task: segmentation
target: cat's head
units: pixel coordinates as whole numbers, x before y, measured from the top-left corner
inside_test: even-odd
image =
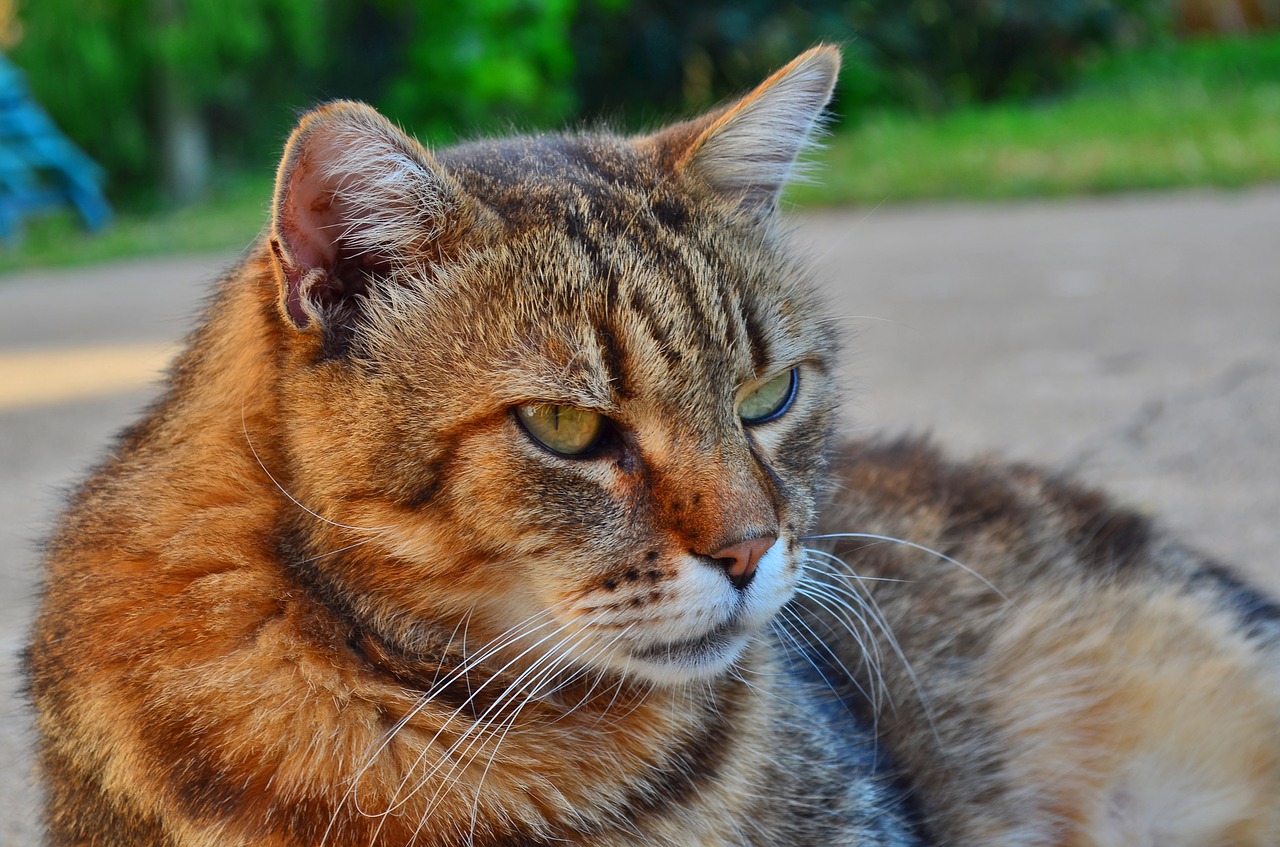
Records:
[[[279,172],[270,242],[280,292],[281,404],[290,493],[325,520],[298,515],[310,539],[303,552],[310,576],[364,624],[405,648],[443,630],[470,639],[470,651],[490,642],[577,666],[605,667],[662,683],[723,672],[791,596],[802,566],[801,537],[812,521],[834,411],[829,335],[798,261],[785,248],[776,217],[776,202],[832,91],[839,64],[837,50],[820,47],[805,53],[740,101],[707,115],[637,139],[600,134],[547,135],[469,144],[432,155],[365,105],[338,102],[306,115],[290,141]]]

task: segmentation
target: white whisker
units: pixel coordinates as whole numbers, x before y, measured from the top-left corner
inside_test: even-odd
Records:
[[[390,804],[384,811],[370,816],[385,816],[403,806],[422,785],[422,781],[401,801],[400,796],[413,771],[431,749],[436,741],[449,723],[463,712],[488,685],[499,678],[501,674],[529,653],[567,628],[570,624],[563,624],[525,649],[493,673],[474,690],[469,689],[469,695],[442,723],[441,728],[436,734],[424,747],[401,781],[391,799]],[[476,659],[465,664],[461,670],[450,677],[450,682],[466,676],[466,670],[476,665],[482,659]],[[441,755],[442,759],[452,753],[471,730],[470,727],[454,744]],[[424,694],[424,701],[415,711],[419,710],[431,701],[431,691]],[[524,631],[506,642],[511,643],[530,633]],[[481,721],[495,706],[491,706],[487,711],[476,719]],[[429,779],[432,772],[428,771],[425,778]]]
[[[941,552],[920,544],[899,538],[869,533],[831,533],[803,537],[802,541],[845,538],[857,538],[874,540],[898,544],[930,554],[957,567],[976,578],[984,585],[1006,602],[1010,599],[991,582],[971,567]]]
[[[501,735],[494,740],[493,749],[477,784],[472,810],[471,829],[473,834],[478,817],[479,801],[484,782],[496,758],[500,748],[524,707],[533,697],[527,697],[515,708],[503,727]],[[608,642],[578,658],[584,665],[609,650],[628,630],[624,630]],[[560,666],[572,660],[571,650],[565,650],[563,656],[549,666],[545,673],[541,675],[543,679],[548,678],[559,672]],[[559,720],[572,713],[590,698],[598,679],[576,705],[554,720]],[[574,673],[562,683],[561,687],[568,685],[579,675]],[[542,684],[542,680],[535,680],[534,690]],[[584,637],[589,624],[578,634]],[[560,649],[563,644],[554,649]]]
[[[586,637],[586,633],[579,631],[549,648],[501,691],[493,703],[445,750],[437,756],[437,761],[418,778],[414,787],[404,794],[406,784],[414,771],[434,744],[435,739],[429,742],[405,775],[392,798],[392,803],[381,815],[386,815],[401,807],[447,765],[449,769],[427,806],[427,813],[437,804],[441,792],[449,786],[449,777],[465,762],[470,751],[479,743],[493,736],[497,730],[493,728],[506,706],[527,690],[531,695],[525,698],[512,714],[511,721],[548,677],[570,658],[570,650],[564,650],[561,656],[555,655],[574,639],[580,640]],[[520,659],[573,624],[565,623],[543,637],[495,672],[470,695],[463,706],[473,701],[475,696]],[[453,713],[454,717],[461,711],[461,707]]]
[[[310,509],[299,501],[283,487],[266,466],[253,443],[247,427],[247,422],[244,403],[242,400],[241,408],[242,432],[249,447],[258,465],[280,492],[293,503],[308,514],[326,523],[339,528],[365,532],[383,532],[394,528],[389,526],[375,527],[363,527],[343,524],[327,518]]]
[[[377,541],[386,536],[387,532],[381,532],[376,535],[330,551],[306,558],[301,560],[302,564],[314,562],[327,557],[336,555]]]
[[[859,681],[857,676],[845,665],[836,650],[816,633],[797,611],[786,609],[785,620],[802,627],[811,638],[804,638],[807,643],[825,652],[854,687],[875,706],[879,701],[878,695],[872,691],[867,691]],[[839,693],[832,683],[802,647],[800,651],[828,685],[834,693]],[[864,647],[862,651],[864,660],[874,676],[878,674],[876,663]],[[862,642],[850,625],[849,630],[861,647]],[[804,633],[792,631],[793,638],[802,638]]]
[[[465,676],[473,668],[507,646],[535,632],[551,622],[533,625],[539,618],[550,614],[561,603],[540,611],[509,628],[480,649],[476,655],[469,657],[440,682],[438,672],[431,689],[419,696],[417,704],[386,733],[377,747],[366,757],[366,761],[351,778],[351,783],[342,799],[336,807],[320,843],[321,847],[327,842],[342,808],[348,801],[352,801],[358,813],[368,817],[379,816],[363,810],[357,793],[359,785],[368,770],[400,731],[424,708],[432,702],[434,691],[438,691]],[[424,751],[410,768],[410,773],[448,725],[463,711],[476,692],[468,688],[471,697],[445,718],[435,735],[424,747]],[[473,610],[470,610],[450,635],[449,645],[458,637],[459,625],[463,631],[463,642],[465,650],[465,636]]]
[[[828,602],[842,604],[857,616],[865,629],[866,620],[849,606],[844,598],[857,604],[879,631],[901,665],[918,697],[932,732],[937,736],[936,722],[931,701],[926,690],[875,600],[868,590],[856,578],[852,578],[852,569],[845,565],[845,571],[828,571],[825,567],[810,569],[808,582],[802,584],[822,593]],[[809,552],[821,553],[832,560],[844,564],[840,559],[832,554],[806,548]],[[816,572],[835,578],[840,581],[825,581],[817,579]],[[862,587],[865,597],[853,591],[852,585]],[[879,673],[881,686],[885,686],[883,674]],[[880,662],[880,654],[876,652],[876,661]],[[810,599],[818,600],[810,593]],[[812,565],[814,560],[807,560]]]

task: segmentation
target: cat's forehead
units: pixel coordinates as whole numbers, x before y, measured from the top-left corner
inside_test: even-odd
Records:
[[[826,336],[816,324],[801,263],[791,261],[771,227],[734,217],[633,142],[612,136],[559,135],[472,144],[439,153],[441,166],[469,197],[488,211],[489,220],[473,248],[465,271],[451,275],[446,295],[418,314],[430,323],[412,337],[454,341],[430,346],[467,361],[456,363],[508,400],[544,399],[607,410],[633,402],[653,401],[687,410],[706,404],[709,385],[722,393],[760,376],[825,355]]]
[[[554,317],[597,316],[627,308],[649,317],[680,314],[701,324],[719,325],[734,306],[749,302],[764,310],[783,308],[782,300],[795,300],[807,284],[771,222],[738,216],[705,187],[677,172],[653,148],[635,140],[606,134],[576,135],[562,134],[474,143],[441,152],[440,159],[450,177],[486,210],[485,223],[476,231],[473,256],[490,252],[498,257],[480,282],[486,297],[516,296],[531,316],[540,313],[539,303]]]
[[[467,144],[440,154],[448,175],[485,210],[484,224],[476,229],[473,255],[491,257],[478,281],[483,296],[520,301],[519,311],[534,320],[602,319],[622,305],[649,296],[675,309],[674,297],[706,275],[711,264],[739,263],[749,246],[721,238],[717,244],[710,241],[717,222],[684,182],[627,139],[603,135],[551,135]]]
[[[558,220],[573,220],[588,216],[594,224],[604,228],[622,228],[644,207],[658,206],[657,212],[677,224],[688,221],[692,199],[675,189],[672,172],[664,170],[659,160],[625,138],[603,134],[553,134],[469,143],[440,152],[439,162],[470,196],[479,201],[513,231],[544,227]]]

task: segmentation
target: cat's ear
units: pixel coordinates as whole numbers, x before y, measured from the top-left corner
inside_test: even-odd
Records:
[[[291,136],[277,174],[270,242],[281,286],[283,308],[294,325],[302,329],[315,322],[323,326],[328,318],[351,308],[353,299],[378,279],[401,267],[424,267],[441,254],[440,241],[461,207],[461,193],[424,148],[370,107],[359,103],[338,101],[305,114]]]
[[[840,69],[840,53],[834,46],[818,46],[800,55],[736,103],[689,123],[678,125],[657,136],[677,170],[698,178],[749,213],[761,215],[773,210],[782,191],[792,176],[797,160],[820,128],[824,109],[831,97]]]

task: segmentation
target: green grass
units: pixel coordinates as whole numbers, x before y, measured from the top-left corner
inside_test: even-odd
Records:
[[[89,234],[80,229],[76,218],[69,213],[28,220],[18,247],[0,245],[0,274],[35,267],[84,265],[119,259],[152,255],[239,250],[248,246],[261,230],[267,220],[271,189],[269,177],[256,180],[244,179],[215,193],[206,202],[176,210],[126,213],[119,215],[111,227],[99,234]]]
[[[991,199],[1082,194],[1197,186],[1235,187],[1280,179],[1280,34],[1241,40],[1189,43],[1111,58],[1091,69],[1070,96],[1053,102],[975,107],[931,118],[893,111],[872,112],[836,131],[818,158],[814,184],[797,187],[790,198],[801,204],[875,203],[932,199]]]

